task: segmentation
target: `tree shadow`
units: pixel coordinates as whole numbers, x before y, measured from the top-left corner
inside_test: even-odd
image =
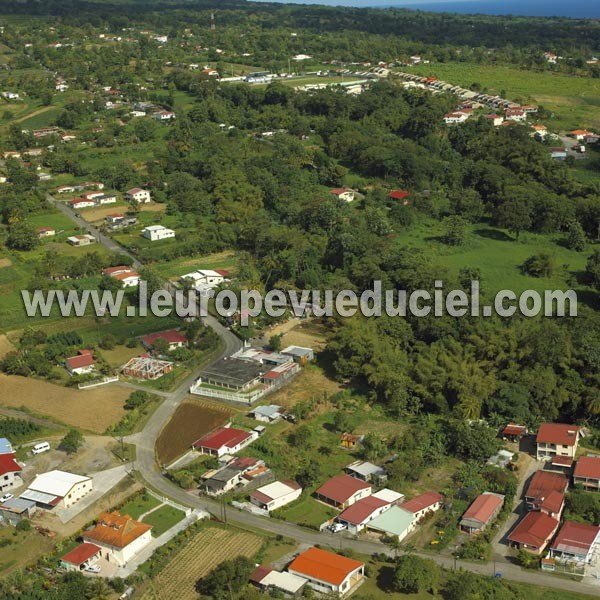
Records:
[[[488,228],[483,229],[478,229],[473,231],[474,234],[484,238],[490,239],[498,241],[515,241],[514,238],[508,235],[504,232],[500,230],[496,229]]]
[[[387,593],[391,593],[395,591],[393,588],[392,584],[394,572],[395,570],[393,566],[386,566],[381,567],[377,576],[377,587],[381,590]]]

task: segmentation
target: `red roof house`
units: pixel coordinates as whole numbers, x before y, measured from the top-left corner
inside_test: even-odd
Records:
[[[252,441],[254,438],[252,433],[243,430],[227,427],[221,427],[203,436],[193,444],[193,448],[203,454],[211,454],[219,457],[225,454],[233,454]]]
[[[484,492],[473,501],[463,516],[460,522],[460,528],[469,533],[480,533],[489,525],[501,510],[504,500],[504,496],[489,492]]]
[[[337,520],[347,524],[348,530],[352,533],[358,533],[364,529],[368,522],[380,515],[391,507],[391,504],[386,500],[373,496],[368,496],[359,500],[346,509],[338,516]]]
[[[502,431],[502,436],[507,438],[511,438],[518,439],[527,433],[527,426],[519,425],[514,423],[510,423],[506,425]]]
[[[549,550],[549,556],[553,558],[567,560],[577,560],[589,563],[593,557],[594,549],[600,542],[600,527],[588,524],[579,523],[571,521],[565,521]]]
[[[534,554],[539,555],[546,547],[558,529],[559,524],[558,520],[542,512],[529,512],[518,524],[510,534],[507,539],[513,546],[524,549]]]
[[[387,196],[388,198],[396,200],[406,200],[410,195],[411,194],[407,191],[401,190],[392,190]]]
[[[546,503],[544,510],[555,507],[559,497],[554,494],[551,499],[549,497],[552,492],[556,492],[562,495],[563,501],[568,484],[568,478],[564,475],[560,473],[556,473],[539,470],[535,473],[530,482],[525,495],[525,500],[529,510],[541,510],[545,501]]]
[[[70,375],[78,375],[88,373],[94,370],[95,366],[95,362],[91,351],[87,350],[80,350],[77,356],[67,358],[65,362],[66,364],[66,368]]]
[[[361,583],[364,577],[364,563],[320,549],[313,547],[300,554],[288,567],[288,572],[308,579],[308,585],[320,592],[331,592],[346,596],[352,588]]]
[[[354,201],[355,194],[352,189],[344,188],[337,188],[332,190],[331,188],[330,193],[334,195],[340,199],[350,203],[353,199]]]
[[[587,488],[598,490],[600,489],[600,457],[582,456],[576,463],[574,474],[574,485],[581,485]]]
[[[142,341],[145,347],[151,348],[158,339],[164,339],[169,345],[169,351],[179,347],[183,347],[187,342],[187,338],[180,332],[173,330],[167,330],[169,331],[157,332],[147,335],[142,338]]]
[[[442,506],[443,496],[437,492],[431,491],[420,495],[402,504],[402,509],[412,513],[415,520],[419,520],[428,513],[436,511]]]
[[[345,509],[361,499],[371,495],[372,488],[371,484],[359,480],[348,475],[339,475],[331,478],[316,490],[315,494],[318,499],[339,509]]]
[[[538,460],[547,460],[556,455],[574,458],[579,440],[579,427],[575,425],[555,423],[543,423],[540,427],[537,436],[537,456]]]
[[[69,571],[79,571],[84,569],[89,566],[91,561],[99,555],[101,548],[95,544],[84,542],[60,558],[61,566]]]
[[[0,454],[0,476],[4,476],[10,473],[19,473],[22,469],[15,459],[15,454]]]

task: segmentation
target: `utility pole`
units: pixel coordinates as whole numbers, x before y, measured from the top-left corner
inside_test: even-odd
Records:
[[[214,13],[214,10],[211,9],[210,18],[210,30],[211,32],[215,32],[216,30],[216,25]]]

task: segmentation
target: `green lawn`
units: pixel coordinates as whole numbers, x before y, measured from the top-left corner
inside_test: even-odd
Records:
[[[138,519],[141,515],[154,508],[160,505],[160,501],[148,494],[139,495],[119,509],[119,513],[130,516],[134,519]]]
[[[168,505],[165,505],[151,513],[143,519],[143,522],[152,525],[152,534],[155,538],[159,536],[175,525],[185,517],[184,513]]]
[[[471,225],[465,245],[458,247],[451,247],[440,241],[445,227],[437,221],[427,220],[398,235],[398,239],[403,245],[416,248],[421,252],[432,258],[432,263],[447,268],[451,276],[456,276],[462,267],[480,268],[482,292],[490,294],[506,288],[519,293],[529,289],[540,291],[548,289],[582,289],[573,278],[584,273],[587,257],[593,252],[593,245],[581,253],[570,250],[559,243],[565,238],[564,234],[545,234],[523,233],[517,242],[512,234],[493,226],[480,223]],[[521,267],[525,260],[541,251],[548,251],[555,257],[556,269],[555,274],[548,278],[535,278],[523,273]]]
[[[464,63],[438,63],[411,67],[409,72],[425,76],[435,76],[449,83],[469,87],[475,82],[489,93],[503,94],[507,99],[536,103],[554,112],[555,118],[547,122],[551,129],[600,128],[600,80],[589,77],[577,77],[548,71],[542,72],[524,71],[515,67],[496,65],[483,65]]]
[[[316,528],[326,521],[339,514],[339,511],[316,500],[308,495],[303,495],[299,500],[277,511],[276,516],[281,518],[287,521]]]

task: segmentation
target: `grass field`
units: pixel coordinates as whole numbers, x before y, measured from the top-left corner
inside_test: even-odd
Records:
[[[146,592],[141,596],[142,600],[196,600],[198,595],[194,588],[196,581],[204,576],[223,561],[240,556],[252,557],[257,553],[262,544],[262,539],[256,535],[232,529],[225,529],[218,527],[209,527],[201,530],[190,539],[179,553],[175,556],[152,582]]]
[[[36,379],[0,374],[0,388],[2,392],[1,404],[8,407],[17,408],[24,406],[33,413],[50,417],[63,423],[96,433],[103,433],[108,426],[118,421],[125,413],[123,405],[132,390],[116,386],[110,385],[88,390],[81,390],[66,388]]]
[[[137,520],[141,515],[154,508],[160,505],[160,501],[148,494],[143,493],[128,502],[118,510],[122,515],[128,515]]]
[[[3,540],[7,540],[11,543],[5,546],[0,544],[0,576],[4,576],[18,568],[23,568],[34,560],[43,553],[51,552],[54,546],[55,541],[48,537],[44,536],[33,530],[26,532],[16,532],[14,528],[9,526],[0,527],[0,542],[7,543]]]
[[[438,63],[411,67],[410,72],[424,76],[436,76],[440,79],[452,84],[469,87],[476,82],[489,93],[499,94],[511,100],[520,100],[538,104],[555,113],[555,117],[547,123],[551,129],[600,128],[600,79],[578,77],[549,72],[528,72],[524,76],[524,71],[518,68],[498,65],[483,65],[464,63]]]
[[[398,235],[399,242],[408,247],[419,248],[420,252],[432,258],[433,264],[447,268],[451,275],[456,276],[461,268],[467,267],[481,269],[481,286],[484,293],[494,293],[503,289],[509,289],[519,293],[527,289],[542,291],[548,289],[567,289],[573,286],[580,288],[574,280],[584,272],[587,258],[593,252],[593,246],[588,246],[587,250],[580,253],[568,249],[560,244],[566,236],[559,234],[544,234],[524,233],[517,242],[512,235],[501,229],[483,224],[473,224],[469,228],[466,244],[458,247],[449,246],[440,241],[445,229],[441,223],[432,220],[423,222]],[[534,278],[522,272],[521,267],[525,260],[541,251],[547,251],[555,257],[556,270],[553,276],[548,278]]]
[[[154,269],[163,277],[171,279],[175,279],[186,273],[199,269],[220,269],[233,270],[235,266],[235,257],[234,253],[228,251],[204,256],[192,257],[183,257],[167,262],[153,264]]]
[[[143,518],[143,522],[153,526],[152,531],[153,537],[158,537],[182,520],[185,516],[183,512],[168,505],[164,505]]]

